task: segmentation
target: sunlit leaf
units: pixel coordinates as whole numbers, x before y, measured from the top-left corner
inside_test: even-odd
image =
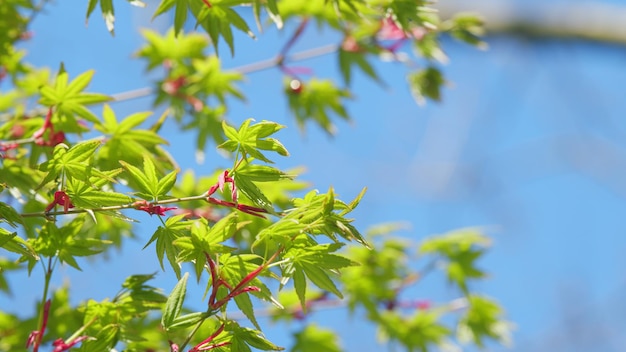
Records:
[[[180,315],[184,301],[186,293],[186,288],[188,276],[190,276],[186,272],[178,282],[170,294],[168,298],[166,303],[161,321],[162,326],[167,330],[169,330],[170,326],[174,323],[176,318]]]

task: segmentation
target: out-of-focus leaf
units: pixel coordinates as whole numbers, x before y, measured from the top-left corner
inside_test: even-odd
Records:
[[[19,214],[14,208],[3,202],[0,202],[0,222],[5,222],[14,228],[17,227],[17,224],[23,224],[23,220]]]
[[[0,227],[0,248],[4,248],[6,250],[29,257],[34,260],[38,260],[39,258],[34,250],[27,241],[23,240],[21,237],[17,236],[17,233],[12,233]]]
[[[460,321],[457,333],[461,341],[465,343],[472,342],[480,347],[484,347],[485,339],[501,340],[499,342],[507,342],[509,332],[506,326],[506,322],[502,321],[502,308],[494,301],[485,297],[475,295],[471,295],[467,298],[469,307]]]
[[[151,70],[161,65],[167,61],[172,61],[177,64],[187,63],[194,59],[202,59],[205,55],[203,52],[208,44],[208,40],[203,35],[196,33],[183,34],[179,32],[177,36],[172,28],[162,36],[156,32],[146,29],[141,32],[148,43],[138,51],[136,55],[148,61],[148,70]],[[161,5],[166,4],[173,5],[176,0],[164,0]]]
[[[407,77],[413,97],[419,105],[424,105],[427,98],[436,101],[441,101],[441,88],[445,81],[444,77],[439,70],[433,67],[428,67],[428,68],[411,73]]]
[[[476,46],[481,49],[485,49],[489,46],[480,38],[485,34],[484,26],[484,22],[480,17],[475,14],[467,13],[458,13],[454,17],[443,24],[443,29],[449,32],[455,38],[472,45]]]
[[[303,329],[298,332],[293,334],[294,338],[294,344],[290,350],[293,352],[316,352],[320,351],[331,352],[339,352],[343,351],[338,342],[339,338],[332,330],[327,329],[323,329],[314,324],[307,324]]]
[[[350,120],[349,116],[344,105],[344,100],[351,97],[348,90],[338,88],[335,84],[328,80],[311,79],[308,83],[297,82],[297,89],[293,87],[295,80],[285,80],[285,86],[290,108],[293,113],[300,128],[303,128],[307,121],[312,120],[331,135],[335,133],[336,129],[335,125],[331,122],[331,116],[336,115],[345,120]]]
[[[476,262],[484,253],[484,248],[490,245],[490,240],[475,229],[470,228],[454,231],[450,233],[433,237],[423,241],[420,247],[420,253],[432,253],[441,255],[445,260],[445,269],[449,280],[457,284],[465,294],[469,294],[467,281],[471,279],[481,278],[485,276],[484,272],[476,267]]]
[[[339,65],[342,76],[347,85],[351,84],[353,67],[357,67],[373,80],[379,83],[383,83],[380,78],[372,66],[368,61],[366,56],[368,52],[357,51],[359,52],[348,51],[341,49],[338,52]]]

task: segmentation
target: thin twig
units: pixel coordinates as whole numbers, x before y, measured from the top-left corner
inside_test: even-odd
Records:
[[[285,58],[280,55],[273,58],[260,61],[257,62],[236,67],[230,70],[244,74],[248,74],[262,71],[279,66],[281,62],[288,61],[294,62],[307,60],[313,58],[323,56],[337,51],[340,46],[336,44],[330,44],[298,52]],[[111,95],[114,101],[118,102],[140,98],[148,96],[153,93],[153,89],[149,87],[136,89]]]
[[[325,299],[324,300],[312,301],[307,302],[307,314],[319,311],[342,308],[348,305],[345,299]],[[275,308],[259,309],[255,310],[255,317],[274,317],[282,313],[290,314],[294,315],[302,312],[301,307],[297,306],[292,308],[287,308],[283,311]],[[450,302],[436,306],[439,307],[444,307],[447,312],[457,312],[465,309],[469,307],[469,304],[466,298],[462,297],[450,301]],[[243,313],[239,312],[231,312],[227,314],[229,318],[235,320],[243,320],[248,318]],[[414,305],[409,302],[400,303],[397,307],[413,307]]]
[[[325,299],[327,300],[313,301],[309,302],[310,304],[309,308],[309,313],[313,311],[318,311],[327,310],[345,307],[347,304],[345,300],[337,299]],[[282,312],[281,310],[272,308],[262,309],[255,310],[255,317],[274,317]],[[243,313],[239,312],[232,312],[227,314],[229,318],[235,320],[242,320],[247,318]],[[302,312],[301,308],[298,306],[290,309],[286,307],[285,312],[288,314],[296,314]]]
[[[149,87],[143,87],[145,88],[141,88],[124,92],[118,93],[111,95],[111,98],[115,101],[122,101],[135,99],[148,96],[152,94],[153,90]]]
[[[287,54],[288,52],[298,39],[299,39],[307,25],[309,20],[308,18],[304,18],[299,25],[290,38],[285,44],[281,50],[279,56],[279,57],[284,58]]]
[[[48,3],[48,0],[42,0],[34,7],[27,21],[28,24],[32,23],[39,13],[43,10],[44,6]]]
[[[302,61],[313,58],[326,55],[337,51],[339,47],[336,43],[314,48],[298,52],[288,57],[285,61]],[[264,60],[234,68],[231,70],[244,74],[254,73],[273,68],[278,66],[282,60],[280,55],[273,58]],[[136,89],[110,95],[114,102],[118,102],[137,99],[149,96],[153,93],[153,89],[150,86]],[[48,108],[39,107],[29,111],[28,115],[40,115],[46,112]],[[2,114],[0,120],[4,121],[8,119],[7,114]]]
[[[254,73],[280,66],[281,62],[289,61],[293,62],[306,60],[317,57],[323,56],[337,51],[340,46],[336,44],[330,44],[322,46],[298,52],[285,58],[279,55],[273,58],[264,60],[234,68],[230,70],[245,74]],[[111,96],[113,102],[118,102],[132,100],[149,96],[155,92],[150,86],[113,94]],[[30,116],[44,115],[48,108],[42,107],[35,107],[24,114]],[[0,121],[9,121],[14,114],[9,113],[0,114]]]
[[[48,217],[56,215],[78,214],[82,213],[93,212],[99,212],[119,210],[133,208],[136,206],[135,202],[125,204],[113,206],[109,206],[97,208],[83,209],[69,209],[66,211],[61,210],[59,211],[44,212],[26,213],[21,214],[22,217]],[[201,195],[193,196],[162,200],[151,202],[150,203],[154,205],[168,204],[187,201],[206,199],[207,195],[203,194]]]

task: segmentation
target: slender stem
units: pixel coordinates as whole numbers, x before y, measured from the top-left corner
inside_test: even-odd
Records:
[[[145,88],[141,88],[129,91],[119,93],[111,95],[111,98],[115,101],[122,101],[135,99],[148,96],[152,94],[153,90],[149,87],[143,87]]]
[[[215,302],[215,298],[219,287],[220,278],[219,278],[217,273],[216,264],[207,252],[204,252],[205,255],[207,263],[208,263],[211,276],[212,283],[211,292],[209,299],[209,307],[213,306]]]
[[[193,337],[204,322],[208,317],[209,316],[206,317],[201,319],[196,325],[193,329],[188,335],[184,342],[182,344],[179,349],[180,351],[184,351],[186,346],[187,346]]]
[[[290,56],[289,59],[291,61],[300,61],[326,55],[337,51],[340,46],[336,44],[329,44],[322,46],[302,51],[301,51]]]
[[[162,216],[160,215],[158,215],[158,218],[164,227],[167,227],[166,222],[164,221]]]
[[[49,0],[43,0],[39,2],[39,4],[35,7],[34,7],[32,12],[29,17],[27,22],[30,24],[37,16],[43,9],[44,5],[45,6],[48,1]]]
[[[0,145],[5,144],[15,144],[19,145],[24,144],[31,143],[35,141],[35,138],[31,137],[27,138],[19,139],[15,140],[5,141],[0,142]]]
[[[241,159],[239,158],[240,152],[241,154],[240,148],[237,148],[235,156],[233,163],[233,166],[230,172],[230,174],[234,173],[236,170],[236,169],[240,163],[240,162],[244,160],[245,154],[244,155],[243,154]]]
[[[119,210],[131,208],[135,207],[135,202],[121,205],[101,207],[100,208],[82,209],[68,209],[68,212],[62,211],[41,212],[29,213],[24,213],[20,215],[23,217],[45,217],[47,218],[51,216],[57,215],[74,214],[85,213],[89,211],[98,212]],[[195,200],[199,200],[206,199],[207,195],[203,194],[201,195],[169,199],[150,202],[154,205],[168,204]]]
[[[300,37],[302,34],[307,25],[309,20],[308,18],[304,18],[299,25],[290,38],[285,44],[280,52],[279,57],[279,65],[282,66],[284,61],[283,60],[286,54]]]
[[[279,65],[280,57],[277,56],[273,58],[260,61],[249,64],[243,65],[232,70],[243,74],[247,74],[261,71],[273,68]]]
[[[291,259],[283,259],[283,260],[276,262],[270,264],[265,267],[267,268],[271,268],[282,264],[291,261]]]
[[[42,297],[42,304],[41,313],[38,320],[39,332],[36,338],[36,342],[34,343],[33,352],[37,352],[40,344],[41,344],[45,331],[45,316],[46,314],[45,309],[48,296],[49,287],[53,270],[52,257],[49,256],[47,268],[44,264],[45,271],[44,280],[44,288]]]
[[[348,304],[344,299],[325,299],[323,300],[311,300],[307,301],[307,313],[309,314],[315,311],[318,311],[342,308]],[[442,307],[448,312],[460,311],[467,308],[469,305],[465,297],[461,297],[453,300],[447,303],[436,307]],[[259,318],[262,317],[274,317],[277,313],[275,308],[270,308],[268,309],[259,309],[255,310],[255,316]],[[246,319],[246,316],[240,312],[230,312],[228,315],[230,319],[237,320]],[[290,309],[286,308],[285,312],[291,314],[301,312],[301,308],[297,306]],[[412,301],[400,301],[398,305],[400,307],[410,307],[414,306]]]
[[[314,311],[330,310],[331,309],[342,308],[346,306],[347,302],[341,299],[327,299],[319,301],[309,301],[306,303],[311,305],[307,307],[307,312],[310,313]],[[273,317],[277,315],[276,308],[270,308],[268,309],[255,309],[255,317]],[[232,312],[227,316],[234,320],[239,320],[246,319],[246,317],[243,313],[239,312]],[[290,314],[301,312],[301,308],[297,306],[291,309],[286,309],[286,312]]]
[[[45,278],[43,296],[43,300],[41,301],[45,302],[47,300],[49,287],[53,270],[53,268],[52,257],[48,257],[48,265],[45,274]]]
[[[267,268],[278,256],[285,248],[284,245],[281,245],[273,255],[263,264],[264,268]]]
[[[67,342],[68,344],[72,342],[76,339],[90,326],[98,319],[98,316],[94,316],[91,320],[82,326],[72,335],[66,340],[66,344]]]
[[[402,286],[407,286],[423,278],[430,273],[431,273],[436,269],[437,265],[440,261],[436,259],[432,259],[434,260],[430,260],[424,268],[410,275],[402,281]]]
[[[212,344],[211,346],[207,346],[205,345],[211,342],[218,336],[223,332],[225,326],[223,322],[218,329],[214,331],[211,335],[201,342],[194,347],[189,351],[206,350],[207,350],[215,348],[216,344]]]
[[[252,281],[262,273],[278,256],[284,249],[284,246],[281,245],[273,255],[264,263],[245,277],[231,290],[227,296],[216,302],[210,306],[211,309],[216,310],[222,307],[229,301],[238,295],[244,293],[246,289],[246,285]],[[216,293],[212,292],[212,296]],[[215,287],[212,289],[215,291]]]

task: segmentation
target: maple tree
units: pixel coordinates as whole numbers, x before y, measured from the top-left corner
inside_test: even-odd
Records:
[[[10,0],[0,3],[0,66],[3,86],[0,95],[0,291],[19,292],[19,284],[6,279],[5,272],[14,271],[27,275],[43,268],[42,294],[35,316],[28,318],[4,308],[0,313],[0,350],[40,349],[98,351],[240,351],[285,349],[266,339],[256,313],[261,308],[279,321],[300,320],[318,307],[344,301],[349,311],[361,310],[378,329],[383,340],[392,341],[411,351],[465,344],[484,345],[488,339],[506,342],[509,327],[497,302],[471,291],[471,282],[486,276],[476,263],[491,242],[478,229],[463,229],[412,244],[390,235],[396,228],[385,226],[365,232],[355,227],[350,216],[367,189],[350,201],[342,201],[332,187],[322,193],[297,180],[297,173],[273,167],[275,158],[290,156],[287,148],[274,135],[285,126],[272,121],[248,119],[235,126],[224,118],[229,105],[245,96],[236,85],[247,73],[221,69],[220,60],[224,43],[235,56],[234,30],[254,37],[252,27],[240,13],[241,6],[252,6],[257,27],[285,28],[287,21],[298,25],[270,65],[283,72],[287,101],[297,124],[303,129],[313,124],[332,135],[335,119],[351,119],[345,107],[353,76],[359,71],[375,81],[382,81],[370,62],[383,56],[398,61],[408,60],[402,48],[409,44],[425,64],[416,69],[407,64],[409,86],[417,101],[438,100],[444,79],[434,63],[446,59],[437,39],[447,34],[474,45],[482,46],[480,19],[465,14],[442,22],[427,1],[389,0],[247,0],[162,0],[153,16],[173,13],[173,28],[163,35],[146,30],[137,57],[146,62],[148,70],[163,69],[164,75],[151,90],[155,106],[167,106],[166,112],[154,121],[146,111],[119,118],[109,104],[114,98],[87,90],[95,71],[88,71],[71,78],[62,65],[56,73],[29,65],[17,43],[27,39],[27,30],[34,13],[41,11],[47,1]],[[98,301],[91,298],[73,307],[69,302],[70,288],[50,289],[50,281],[59,264],[81,270],[77,256],[106,261],[106,252],[125,245],[125,239],[133,234],[133,213],[139,211],[150,214],[158,225],[143,250],[155,250],[161,268],[170,267],[179,282],[172,288],[157,288],[149,285],[155,274],[129,273],[115,297]],[[315,55],[337,55],[343,86],[327,78],[302,79],[300,70],[289,65],[291,48],[310,21],[343,37],[340,43]],[[167,118],[173,118],[183,130],[197,133],[196,150],[203,153],[212,144],[231,157],[233,167],[198,176],[178,169],[174,155],[168,155],[160,129]],[[423,274],[440,269],[461,296],[450,302],[408,300],[400,294],[409,286],[418,285]],[[309,323],[295,335],[291,351],[340,351],[334,332]],[[112,0],[89,0],[87,18],[99,7],[109,31],[114,32],[115,13]],[[206,283],[205,302],[187,302],[186,295],[190,271],[198,282]],[[417,272],[410,263],[416,247],[427,269]],[[194,21],[199,31],[184,33],[184,25]],[[145,6],[141,1],[131,0],[130,5]]]

